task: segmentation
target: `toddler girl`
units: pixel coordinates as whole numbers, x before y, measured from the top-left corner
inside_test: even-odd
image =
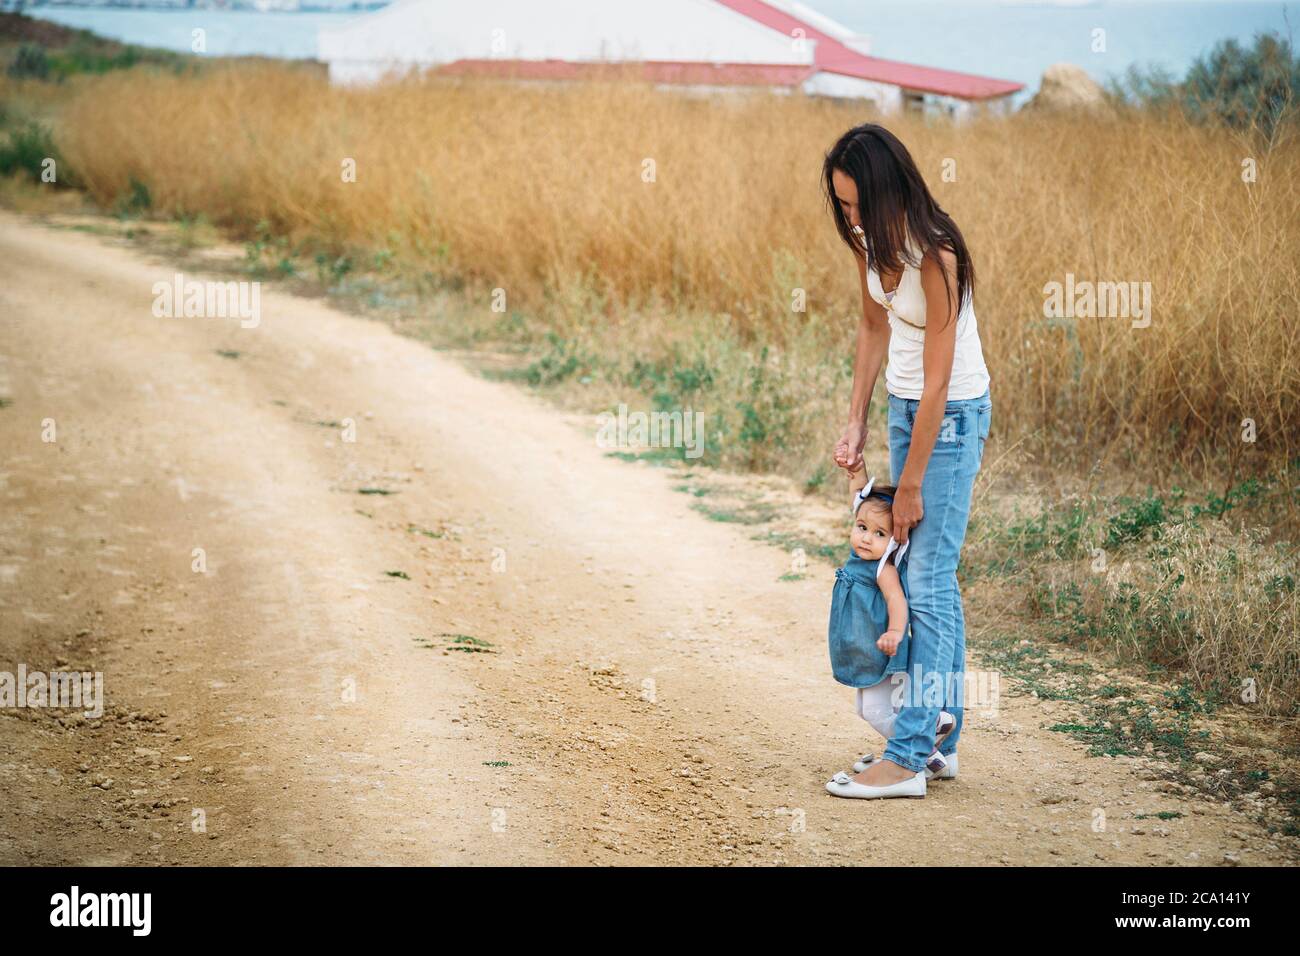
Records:
[[[856,711],[886,740],[892,736],[895,719],[907,690],[910,637],[907,630],[908,606],[899,570],[909,545],[899,546],[892,534],[893,488],[867,480],[865,468],[860,467],[850,477],[854,523],[851,535],[851,552],[843,567],[837,569],[829,622],[829,646],[833,677],[839,682],[857,688]],[[936,730],[936,749],[927,761],[926,778],[945,775],[946,763],[937,746],[955,726],[955,717],[941,710]],[[853,766],[858,773],[877,759],[866,753]]]

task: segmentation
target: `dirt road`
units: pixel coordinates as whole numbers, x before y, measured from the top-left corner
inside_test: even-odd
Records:
[[[1284,862],[1283,852],[1252,824],[1217,805],[1167,793],[1124,762],[1085,758],[1082,747],[1048,730],[1048,705],[1002,693],[998,714],[974,714],[964,737],[960,780],[932,786],[925,801],[846,802],[823,793],[824,781],[876,740],[851,711],[851,692],[831,682],[824,645],[831,570],[782,583],[790,556],[696,513],[663,470],[622,462],[596,447],[594,417],[566,417],[512,386],[488,381],[428,347],[317,303],[262,289],[260,326],[246,330],[233,320],[155,318],[152,287],[175,270],[108,241],[0,215],[0,484],[0,670],[101,670],[109,711],[97,722],[50,710],[0,709],[0,863],[844,863],[1180,864]],[[1168,821],[1134,818],[1163,811],[1183,814]]]

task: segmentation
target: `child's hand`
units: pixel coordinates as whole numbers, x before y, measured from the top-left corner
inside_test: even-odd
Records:
[[[902,630],[892,630],[884,632],[877,641],[877,647],[886,654],[891,657],[895,655],[902,640],[903,634]]]
[[[845,429],[841,438],[834,448],[833,458],[837,466],[845,469],[851,475],[864,465],[861,454],[867,438],[867,429],[865,423],[859,422],[852,422]]]

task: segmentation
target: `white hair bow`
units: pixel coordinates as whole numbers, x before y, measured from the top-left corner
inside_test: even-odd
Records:
[[[894,563],[897,568],[910,546],[910,536],[908,541],[900,546],[896,540],[891,535],[890,540],[886,548],[885,553],[878,563],[876,571],[877,577],[893,552],[897,549],[897,553],[894,558]]]
[[[856,493],[850,514],[856,515],[858,510],[864,501],[869,495],[876,481],[875,477],[871,476],[865,486]]]

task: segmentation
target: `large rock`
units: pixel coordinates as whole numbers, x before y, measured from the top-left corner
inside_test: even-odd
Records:
[[[1077,65],[1062,62],[1052,65],[1044,72],[1039,90],[1027,104],[1027,108],[1057,111],[1080,111],[1103,112],[1109,109],[1103,89],[1087,72]]]

